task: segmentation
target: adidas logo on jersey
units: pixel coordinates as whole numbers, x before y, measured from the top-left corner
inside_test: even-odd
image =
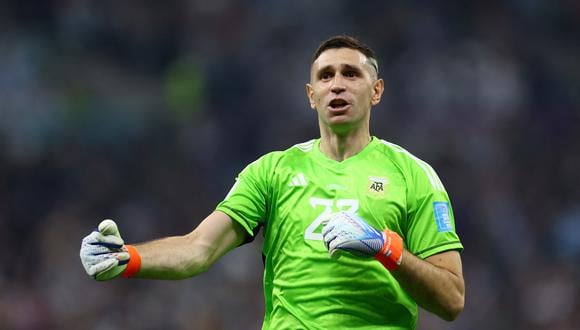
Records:
[[[307,186],[308,183],[305,178],[303,173],[298,173],[300,174],[295,175],[292,179],[288,186],[290,187],[294,187]]]

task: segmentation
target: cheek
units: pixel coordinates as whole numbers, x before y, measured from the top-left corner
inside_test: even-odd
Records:
[[[323,97],[321,93],[317,93],[315,92],[313,96],[313,101],[314,99],[315,104],[318,104],[317,105],[322,103],[323,99]]]
[[[358,98],[366,104],[367,103],[369,103],[369,105],[372,101],[373,93],[372,89],[366,88],[364,88],[359,95],[360,95],[360,98]]]
[[[356,100],[356,103],[360,105],[366,103],[366,101],[368,98],[368,93],[361,89],[356,89],[358,90],[353,90],[353,93]]]

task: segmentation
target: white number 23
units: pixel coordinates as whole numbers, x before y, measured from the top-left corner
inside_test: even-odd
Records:
[[[359,201],[355,199],[339,199],[335,201],[331,199],[316,198],[312,197],[309,201],[310,201],[310,205],[314,208],[325,207],[322,211],[313,221],[306,229],[304,235],[304,239],[309,240],[322,240],[322,234],[319,232],[315,232],[320,226],[325,217],[330,214],[334,212],[344,211],[349,212],[356,213],[359,207]]]

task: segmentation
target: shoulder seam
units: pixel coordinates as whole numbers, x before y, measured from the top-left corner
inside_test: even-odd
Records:
[[[316,139],[313,139],[302,143],[296,144],[290,148],[296,148],[303,152],[308,152],[312,150],[315,143]]]
[[[414,160],[421,168],[426,175],[433,188],[438,191],[445,191],[444,187],[438,176],[430,165],[424,161],[420,159],[403,148],[397,145],[381,139],[380,142],[389,147],[390,147],[398,153],[402,153]]]

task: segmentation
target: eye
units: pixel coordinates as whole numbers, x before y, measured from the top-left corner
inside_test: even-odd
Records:
[[[351,78],[358,76],[357,72],[353,70],[350,70],[345,72],[342,74],[346,77]]]
[[[332,74],[331,72],[327,71],[323,72],[319,75],[319,77],[321,80],[326,80],[331,79],[333,75]]]

